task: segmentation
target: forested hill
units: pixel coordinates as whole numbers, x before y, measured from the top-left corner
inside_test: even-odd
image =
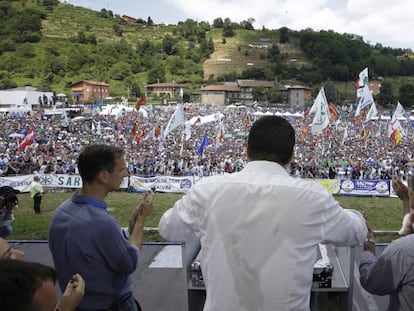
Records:
[[[0,1],[0,89],[30,85],[68,94],[71,83],[86,79],[110,82],[112,95],[116,96],[127,95],[135,97],[140,95],[146,83],[163,82],[174,82],[186,83],[196,91],[202,84],[229,81],[239,78],[262,79],[284,81],[293,81],[311,86],[318,86],[328,79],[337,82],[354,82],[362,68],[369,67],[371,77],[414,77],[414,61],[410,50],[384,48],[380,43],[373,46],[365,42],[362,37],[352,34],[339,34],[332,31],[316,32],[310,29],[295,32],[285,27],[275,30],[263,29],[253,30],[253,18],[236,24],[229,19],[216,18],[212,23],[188,19],[175,25],[162,25],[148,17],[137,17],[128,23],[120,16],[104,9],[98,12],[52,0],[22,0],[18,1]]]

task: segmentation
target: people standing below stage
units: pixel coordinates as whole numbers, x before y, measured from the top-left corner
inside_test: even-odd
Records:
[[[44,191],[43,186],[40,182],[40,177],[38,176],[34,176],[33,180],[30,186],[31,197],[33,200],[33,207],[36,215],[41,213],[41,201],[44,194]]]
[[[153,196],[152,192],[146,193],[140,203],[130,217],[128,230],[123,231],[114,217],[109,214],[104,200],[109,192],[118,190],[124,178],[129,176],[124,157],[124,150],[118,147],[105,145],[88,145],[81,152],[78,158],[78,168],[82,181],[82,187],[79,193],[75,193],[71,199],[67,200],[60,205],[52,219],[49,231],[49,245],[57,272],[60,286],[62,290],[74,273],[79,273],[84,277],[86,284],[86,294],[78,310],[102,310],[133,311],[142,310],[132,294],[133,286],[131,274],[136,270],[142,244],[144,223],[147,216],[151,213]]]
[[[201,242],[201,269],[203,273],[207,293],[204,310],[309,310],[313,271],[319,242],[341,246],[354,246],[363,242],[367,233],[367,229],[364,217],[357,211],[343,209],[330,193],[317,183],[291,177],[287,171],[290,163],[294,157],[295,131],[286,119],[275,116],[266,116],[257,120],[252,126],[248,137],[247,148],[248,163],[240,172],[205,178],[198,182],[160,218],[159,233],[168,240],[192,243]]]

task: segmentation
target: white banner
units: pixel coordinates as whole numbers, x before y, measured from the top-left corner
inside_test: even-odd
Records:
[[[44,175],[40,175],[40,183],[46,188],[82,188],[82,180],[80,175],[53,174],[46,174]],[[30,185],[33,180],[34,175],[21,175],[23,176],[4,177],[0,177],[0,186],[10,186],[17,190],[21,192],[30,192]],[[121,183],[120,188],[124,189],[128,189],[128,177],[125,177]]]
[[[130,176],[130,186],[129,190],[132,192],[146,192],[152,189],[154,191],[160,192],[177,193],[184,193],[193,187],[194,183],[194,176],[177,177],[163,176],[159,176],[151,178],[143,178],[135,176]]]
[[[34,175],[18,175],[20,176],[8,177],[0,177],[0,186],[9,186],[21,192],[30,192],[30,185],[33,180]]]

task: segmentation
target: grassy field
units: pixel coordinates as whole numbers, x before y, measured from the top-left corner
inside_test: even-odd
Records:
[[[47,234],[50,220],[55,210],[61,202],[71,197],[72,194],[68,192],[47,192],[42,201],[42,213],[36,216],[33,211],[33,204],[29,194],[25,193],[19,195],[19,208],[14,211],[15,219],[13,224],[14,232],[8,239],[29,240],[42,240],[47,239]],[[374,231],[395,231],[399,230],[401,223],[402,215],[401,200],[392,198],[354,197],[336,196],[337,200],[346,208],[351,208],[365,212]],[[118,220],[122,226],[127,226],[129,216],[134,208],[139,204],[142,195],[137,193],[115,192],[109,194],[106,200],[108,204],[109,210]],[[175,201],[182,196],[179,194],[168,194],[156,193],[154,200],[154,209],[146,224],[147,227],[157,227],[160,218],[164,211],[173,205]],[[163,241],[156,231],[150,231],[145,233],[145,241]],[[377,240],[386,242],[397,237],[395,234],[377,234]]]

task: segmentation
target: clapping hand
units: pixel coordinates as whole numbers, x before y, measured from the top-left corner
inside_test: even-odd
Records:
[[[62,298],[60,302],[55,310],[60,310],[64,311],[69,310],[75,310],[82,300],[84,296],[85,288],[85,282],[80,274],[74,274],[71,279],[68,283],[64,292]]]
[[[135,209],[130,217],[128,230],[130,234],[132,234],[134,227],[138,220],[139,221],[144,221],[146,217],[150,214],[153,208],[153,192],[151,191],[145,193],[138,207]]]

